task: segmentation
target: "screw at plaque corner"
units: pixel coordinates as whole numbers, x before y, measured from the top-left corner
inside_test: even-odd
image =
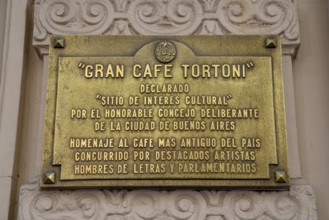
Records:
[[[266,38],[265,44],[266,48],[277,48],[278,44],[278,42],[276,38],[274,38],[268,37],[270,38]]]
[[[54,42],[54,48],[64,48],[65,46],[65,40],[62,38],[58,39],[55,39]]]
[[[275,38],[267,38],[265,44],[266,48],[277,48],[277,39]]]
[[[278,183],[287,183],[287,179],[286,172],[284,171],[276,171],[275,174],[275,181]]]
[[[55,173],[53,172],[46,172],[44,175],[43,183],[46,184],[55,184]]]

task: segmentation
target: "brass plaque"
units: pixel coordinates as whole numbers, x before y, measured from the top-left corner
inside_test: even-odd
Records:
[[[248,187],[255,189],[285,188],[289,186],[287,162],[286,135],[282,75],[282,55],[280,38],[269,36],[183,36],[177,37],[131,36],[52,36],[50,46],[44,145],[42,163],[42,171],[40,183],[42,188],[89,187]]]

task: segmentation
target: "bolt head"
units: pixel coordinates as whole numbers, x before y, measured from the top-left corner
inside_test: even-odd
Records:
[[[43,180],[44,184],[55,184],[55,173],[51,171],[52,172],[47,172],[44,174],[44,178]]]
[[[275,38],[267,38],[265,44],[266,48],[277,48],[277,39]]]
[[[55,39],[54,42],[54,48],[64,48],[65,46],[65,40],[62,38],[58,39]]]
[[[275,181],[278,183],[287,183],[287,179],[286,172],[284,171],[276,171],[275,174]]]

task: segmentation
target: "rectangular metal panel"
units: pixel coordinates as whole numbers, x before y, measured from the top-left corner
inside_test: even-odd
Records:
[[[82,187],[143,187],[147,186],[166,187],[251,187],[255,189],[285,188],[289,186],[287,167],[286,133],[283,94],[281,49],[280,38],[269,36],[194,36],[172,37],[124,36],[52,36],[50,46],[45,135],[42,170],[40,185],[45,188]]]

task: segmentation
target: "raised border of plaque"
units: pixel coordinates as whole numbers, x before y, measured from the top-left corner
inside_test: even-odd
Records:
[[[44,139],[40,188],[136,188],[153,187],[224,188],[283,189],[289,187],[285,117],[283,93],[282,60],[281,38],[273,36],[103,36],[58,35],[50,37],[49,63]]]

